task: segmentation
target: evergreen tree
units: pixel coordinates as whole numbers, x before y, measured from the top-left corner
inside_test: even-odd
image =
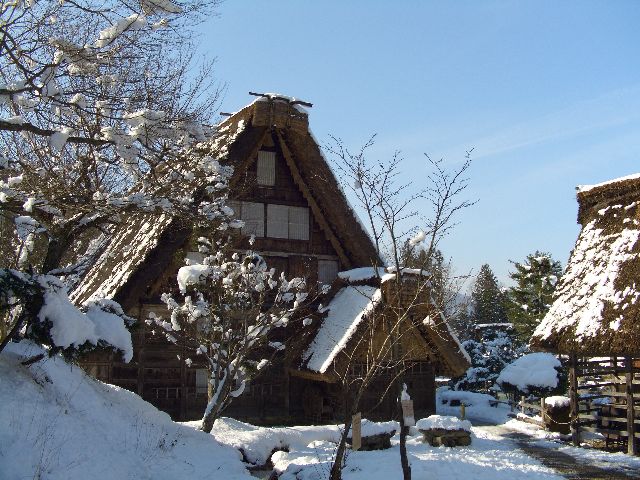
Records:
[[[470,356],[473,364],[455,386],[455,390],[468,390],[486,393],[491,392],[501,371],[509,364],[526,352],[524,347],[518,345],[512,334],[513,329],[509,324],[501,323],[485,324],[481,327],[476,327],[475,337],[463,342],[463,346]]]
[[[502,369],[521,354],[520,349],[512,335],[513,328],[507,324],[507,317],[504,302],[504,295],[499,286],[496,278],[489,265],[485,264],[481,268],[472,289],[472,298],[471,309],[468,315],[469,328],[472,334],[462,343],[472,360],[472,366],[467,371],[464,376],[456,385],[456,389],[489,392]]]
[[[472,308],[471,319],[476,324],[506,323],[508,321],[504,303],[504,296],[499,286],[496,278],[489,265],[485,263],[480,269],[472,290]]]
[[[552,259],[551,254],[537,251],[528,255],[523,263],[512,261],[516,271],[510,273],[510,277],[516,284],[507,291],[507,312],[509,320],[513,323],[520,341],[528,342],[533,332],[549,309],[552,301],[552,296],[558,280],[562,274],[562,268],[560,262]]]

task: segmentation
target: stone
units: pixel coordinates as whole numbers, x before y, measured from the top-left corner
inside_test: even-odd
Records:
[[[428,443],[432,446],[445,446],[450,447],[463,446],[467,446],[471,444],[471,439],[470,432],[462,429],[456,430],[449,430],[437,428],[433,428],[435,429],[421,430],[420,431],[423,435],[423,442]]]

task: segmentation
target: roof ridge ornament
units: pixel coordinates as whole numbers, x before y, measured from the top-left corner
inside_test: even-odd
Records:
[[[276,100],[285,102],[291,105],[300,105],[308,108],[312,108],[313,104],[305,101],[284,95],[279,94],[275,93],[258,93],[249,91],[249,95],[264,98],[270,100]]]

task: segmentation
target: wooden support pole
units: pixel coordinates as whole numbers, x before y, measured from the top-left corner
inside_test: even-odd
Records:
[[[633,393],[633,380],[634,376],[633,359],[627,356],[625,359],[626,396],[627,410],[627,421],[628,443],[628,455],[637,455],[637,451],[635,437],[635,413]]]
[[[578,395],[577,366],[577,355],[571,353],[570,358],[569,384],[570,394],[570,422],[572,438],[572,441],[575,446],[580,446],[579,406]]]

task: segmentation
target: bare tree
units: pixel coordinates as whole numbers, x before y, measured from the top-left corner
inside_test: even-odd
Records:
[[[409,254],[416,248],[422,248],[425,268],[431,266],[439,242],[455,225],[455,215],[476,202],[460,199],[469,184],[465,175],[470,166],[470,151],[461,167],[451,172],[445,169],[442,161],[434,161],[426,155],[431,171],[423,188],[415,188],[411,182],[404,182],[401,177],[400,167],[402,159],[397,151],[390,161],[371,161],[367,156],[367,150],[374,144],[374,136],[360,149],[353,153],[346,148],[340,139],[334,137],[327,149],[335,159],[343,187],[354,195],[365,214],[380,257],[385,257],[391,266],[392,278],[385,278],[382,288],[385,292],[384,307],[366,317],[369,333],[360,338],[349,364],[364,357],[365,361],[357,377],[349,377],[348,370],[340,377],[345,397],[345,432],[349,431],[351,417],[358,409],[363,394],[375,379],[386,373],[388,378],[387,389],[397,394],[400,423],[400,450],[404,480],[411,478],[411,471],[406,452],[406,439],[407,431],[401,411],[402,377],[410,352],[400,350],[404,339],[417,326],[413,312],[430,310],[436,303],[432,295],[430,274],[422,269],[409,273],[404,262],[407,252],[402,246],[407,244]],[[340,480],[347,434],[345,433],[338,447],[331,473],[331,480]],[[432,205],[430,216],[420,215],[417,210],[417,201],[426,199]],[[379,339],[380,325],[383,321],[383,339]],[[444,319],[441,312],[433,312],[435,318]],[[420,231],[419,224],[424,226]]]

